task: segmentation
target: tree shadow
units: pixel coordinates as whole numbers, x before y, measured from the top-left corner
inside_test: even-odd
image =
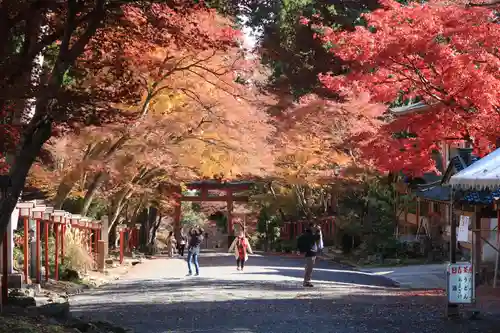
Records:
[[[75,300],[83,296],[84,298],[88,294],[90,298],[124,298],[142,294],[146,291],[155,294],[165,294],[171,297],[189,294],[203,293],[207,290],[218,289],[226,291],[226,292],[248,290],[249,292],[260,291],[307,293],[312,290],[303,287],[301,281],[269,281],[264,279],[260,280],[236,280],[216,278],[193,278],[171,278],[123,282],[116,284],[105,285],[98,289],[93,290],[89,293],[74,297]],[[330,282],[326,284],[321,282],[316,285],[322,288],[323,291],[328,293],[345,291],[346,285],[343,283],[335,283]],[[373,285],[368,289],[371,291],[387,291],[387,287]]]
[[[311,298],[306,296],[284,299],[266,297],[265,293],[257,295],[248,294],[245,298],[217,301],[217,293],[207,294],[200,293],[189,299],[173,302],[167,297],[153,301],[122,302],[118,299],[114,302],[78,305],[72,307],[73,314],[95,320],[103,320],[131,328],[137,333],[192,332],[235,332],[264,333],[273,332],[356,333],[361,332],[408,333],[437,332],[472,333],[498,332],[499,318],[488,314],[484,314],[484,319],[477,321],[470,321],[463,319],[452,321],[444,319],[444,298],[431,296],[409,296],[351,295],[345,297]]]
[[[364,286],[386,287],[393,288],[400,286],[396,282],[384,276],[376,275],[360,272],[326,269],[315,269],[312,276],[313,280],[323,282],[331,282],[341,284]],[[288,277],[297,278],[301,278],[305,275],[303,270],[289,268],[285,268],[271,267],[272,274],[275,274]],[[255,275],[269,275],[271,272],[247,272],[244,274]]]

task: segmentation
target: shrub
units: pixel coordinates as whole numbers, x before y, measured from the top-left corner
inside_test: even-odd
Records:
[[[70,269],[80,272],[90,270],[94,264],[94,260],[89,251],[89,240],[85,233],[80,230],[76,229],[67,229],[66,232],[64,241],[65,251],[64,267]]]

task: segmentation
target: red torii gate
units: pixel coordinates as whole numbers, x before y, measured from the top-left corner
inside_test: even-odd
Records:
[[[180,236],[181,226],[181,202],[205,202],[209,201],[214,202],[226,202],[227,206],[228,236],[229,244],[231,243],[234,236],[233,211],[233,203],[238,202],[248,202],[250,196],[244,195],[233,195],[236,193],[249,190],[253,183],[246,181],[228,181],[224,182],[215,180],[205,180],[203,181],[197,181],[186,184],[186,188],[189,190],[197,190],[201,193],[192,196],[182,195],[181,187],[177,187],[175,190],[175,194],[176,202],[174,214],[174,231],[177,238]],[[222,195],[213,195],[208,192],[211,190],[217,190],[226,192]]]

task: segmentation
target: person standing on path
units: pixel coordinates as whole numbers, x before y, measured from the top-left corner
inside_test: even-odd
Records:
[[[180,238],[178,244],[178,253],[182,256],[184,255],[185,245],[186,247],[187,238],[183,230],[181,230]]]
[[[313,284],[311,282],[312,274],[318,251],[320,251],[322,246],[322,237],[321,230],[319,226],[315,226],[311,223],[302,235],[298,238],[297,242],[297,246],[300,252],[305,254],[305,260],[306,260],[304,276],[303,287],[313,287]]]
[[[200,247],[203,240],[203,229],[201,228],[196,229],[192,228],[190,232],[190,237],[188,247],[187,261],[188,269],[188,276],[192,276],[192,268],[191,264],[194,263],[196,274],[194,275],[199,276],[199,265],[198,258],[200,251]]]
[[[248,253],[253,254],[253,252],[247,238],[246,239],[244,231],[241,231],[239,236],[233,240],[231,245],[228,250],[228,252],[234,251],[235,256],[237,265],[237,270],[243,271],[245,262],[248,260]]]
[[[175,248],[176,248],[176,244],[177,242],[174,235],[173,236],[173,231],[171,231],[167,239],[167,249],[168,255],[169,257],[173,257]]]

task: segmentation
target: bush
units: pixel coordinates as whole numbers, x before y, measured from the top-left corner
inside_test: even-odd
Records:
[[[79,272],[83,272],[93,268],[94,260],[89,251],[89,239],[83,231],[76,229],[67,229],[64,240],[65,252],[64,267],[68,269],[74,270]]]
[[[295,240],[286,240],[282,242],[282,250],[286,253],[290,253],[296,250],[297,246],[297,241]]]

